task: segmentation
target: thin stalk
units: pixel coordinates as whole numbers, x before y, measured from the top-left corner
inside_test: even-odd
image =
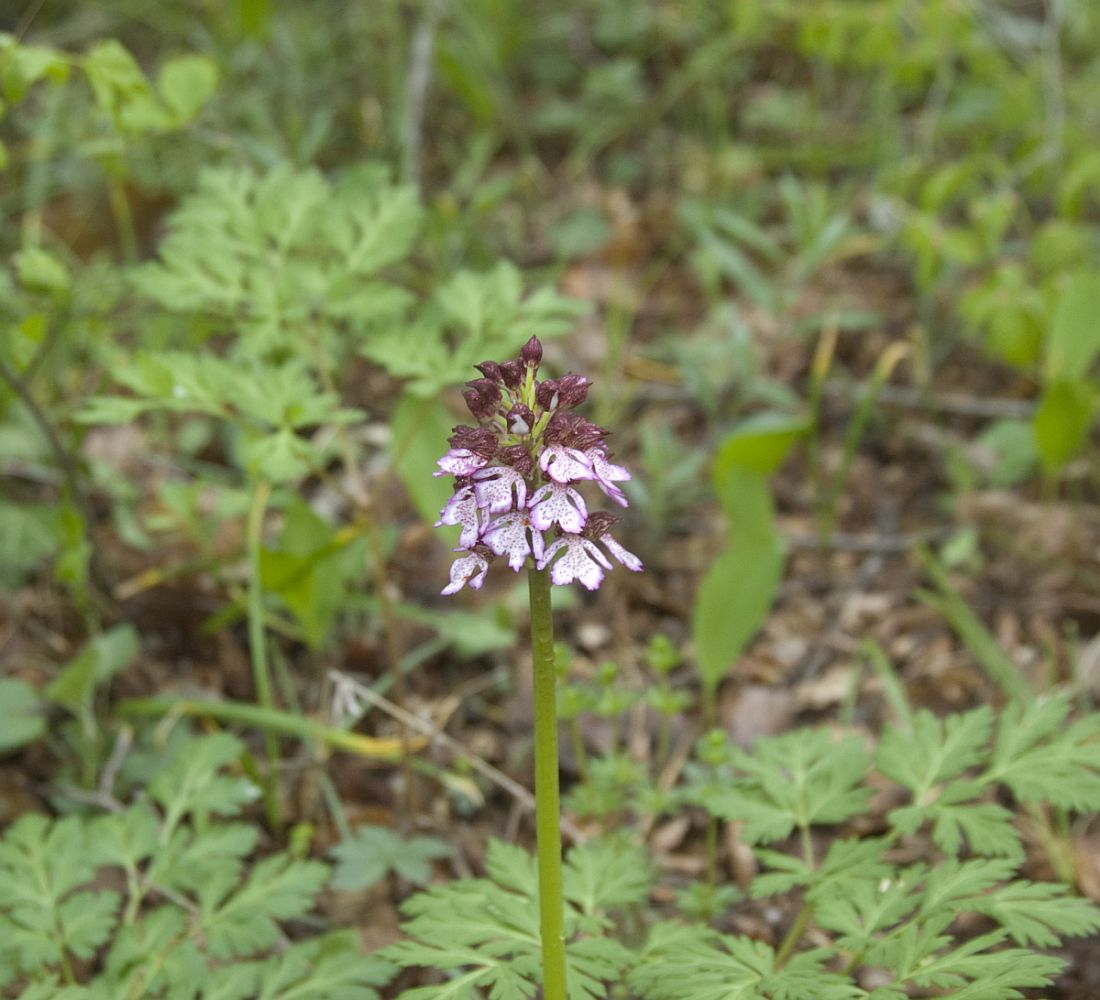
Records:
[[[274,709],[271,676],[267,654],[261,576],[261,557],[263,520],[272,489],[270,482],[260,481],[255,489],[247,520],[246,539],[249,572],[248,593],[248,626],[250,657],[257,700],[261,708],[269,711]],[[264,731],[268,770],[264,785],[264,799],[268,820],[274,830],[278,830],[282,823],[280,792],[278,785],[279,748],[276,732],[270,728]]]
[[[812,902],[806,900],[776,953],[775,962],[776,969],[782,969],[801,937],[813,914],[814,906]],[[816,868],[811,831],[808,823],[800,823],[799,828],[801,845],[804,861],[811,870]]]
[[[118,706],[117,712],[124,717],[185,715],[238,724],[263,730],[268,733],[308,740],[316,740],[333,749],[345,751],[369,759],[397,760],[401,753],[401,742],[395,738],[377,738],[326,725],[311,718],[247,703],[166,698],[129,699]],[[417,740],[415,746],[424,746],[425,740]]]
[[[549,572],[528,567],[534,681],[536,826],[544,1000],[566,1000],[566,976],[561,846],[558,743],[556,697],[557,678],[555,664]]]

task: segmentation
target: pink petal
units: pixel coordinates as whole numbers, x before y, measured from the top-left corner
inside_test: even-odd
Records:
[[[591,463],[594,478],[601,489],[609,498],[624,507],[629,506],[624,493],[614,483],[629,480],[633,478],[627,469],[609,462],[601,448],[597,446],[587,450],[584,455]]]
[[[577,534],[581,531],[587,518],[587,508],[582,497],[575,489],[556,483],[549,483],[540,488],[532,497],[531,523],[538,530],[547,531],[557,522],[565,532]]]
[[[554,480],[562,484],[595,478],[586,455],[576,450],[555,444],[545,447],[539,459],[540,468]]]
[[[472,476],[475,480],[474,489],[478,506],[486,508],[492,513],[503,513],[513,509],[513,487],[516,495],[515,508],[523,508],[526,501],[526,484],[521,474],[514,469],[504,466],[494,466],[476,471]]]
[[[610,568],[610,564],[594,545],[578,535],[565,535],[554,542],[547,550],[539,565],[543,569],[558,551],[564,547],[564,553],[551,565],[551,579],[554,584],[565,586],[577,579],[589,590],[596,590],[602,581],[604,574],[599,564],[591,556],[588,548],[594,549],[601,561]]]
[[[480,589],[484,581],[488,566],[488,562],[480,555],[472,552],[455,560],[450,571],[450,584],[441,591],[442,595],[452,595],[468,583],[471,589]]]
[[[621,564],[631,571],[638,572],[642,571],[644,567],[640,559],[635,555],[627,550],[609,534],[605,533],[598,539],[611,553],[617,560]]]
[[[517,573],[531,552],[531,546],[528,540],[528,530],[529,520],[526,512],[510,512],[490,523],[486,529],[483,539],[496,555],[507,556],[509,565]]]
[[[467,449],[453,448],[438,460],[439,471],[433,472],[433,476],[456,475],[470,475],[485,465],[488,460]]]
[[[480,528],[477,503],[474,491],[470,486],[465,486],[456,492],[448,501],[441,511],[439,520],[435,526],[450,525],[462,525],[459,542],[460,546],[465,549],[472,547],[477,540]]]

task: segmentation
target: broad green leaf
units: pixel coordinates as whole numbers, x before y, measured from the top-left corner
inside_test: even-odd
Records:
[[[1065,287],[1059,293],[1047,344],[1045,362],[1045,378],[1048,383],[1061,382],[1076,383],[1085,381],[1100,350],[1100,273],[1091,268],[1074,272]]]
[[[395,471],[407,489],[417,511],[426,522],[433,523],[438,519],[440,511],[452,492],[450,478],[433,476],[438,458],[447,450],[447,440],[454,422],[446,408],[438,400],[421,398],[406,391],[399,400],[390,417],[392,463]]]
[[[163,101],[172,111],[178,124],[186,123],[196,116],[215,91],[218,81],[218,70],[216,64],[209,58],[199,55],[183,55],[170,59],[162,66],[157,79],[157,89]]]
[[[37,739],[44,734],[46,726],[39,697],[34,688],[20,680],[0,677],[0,754],[12,751]]]
[[[132,625],[122,624],[90,640],[45,690],[44,695],[55,703],[75,712],[88,705],[96,688],[127,667],[138,654],[140,647],[139,637]]]
[[[1087,381],[1058,378],[1048,383],[1033,418],[1033,428],[1039,458],[1047,475],[1055,475],[1078,453],[1085,441],[1096,412],[1095,391]]]
[[[809,431],[810,421],[806,416],[774,412],[758,414],[743,421],[720,444],[714,460],[714,479],[717,484],[723,484],[732,469],[746,469],[767,476],[777,471],[792,448]]]
[[[698,591],[693,612],[693,630],[698,666],[704,685],[714,689],[743,652],[767,616],[780,585],[785,559],[782,543],[772,523],[770,492],[762,474],[737,470],[726,477],[729,504],[745,504],[735,520],[731,518],[731,537],[729,546],[709,568]]]

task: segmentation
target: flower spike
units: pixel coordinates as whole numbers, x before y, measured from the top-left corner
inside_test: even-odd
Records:
[[[475,366],[482,377],[468,381],[464,395],[478,426],[455,426],[435,476],[455,476],[454,494],[443,507],[437,525],[460,526],[459,551],[443,594],[452,595],[466,585],[478,590],[493,559],[501,556],[515,572],[527,565],[549,570],[550,581],[558,586],[578,582],[590,590],[598,588],[614,560],[631,571],[642,571],[642,562],[608,533],[617,518],[600,511],[591,512],[578,486],[590,481],[615,503],[626,508],[628,500],[619,485],[632,477],[625,468],[612,462],[605,444],[608,431],[572,411],[585,401],[592,383],[583,375],[570,373],[552,380],[537,378],[543,355],[541,343],[533,336],[523,347],[518,358],[498,362],[486,360]],[[552,531],[557,537],[547,542],[543,533]]]

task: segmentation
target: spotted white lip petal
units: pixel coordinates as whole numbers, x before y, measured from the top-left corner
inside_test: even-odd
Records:
[[[582,452],[553,443],[544,449],[539,460],[540,468],[558,483],[565,484],[578,481],[594,479],[594,475],[590,463]]]
[[[528,555],[532,550],[528,537],[529,518],[526,512],[516,511],[506,514],[490,523],[486,529],[483,540],[496,555],[507,556],[510,568],[517,572],[521,569]],[[541,535],[538,542],[541,549]]]
[[[588,515],[587,507],[581,495],[573,488],[556,482],[543,485],[531,498],[531,523],[537,529],[543,531],[550,530],[554,524],[560,525],[563,531],[574,534],[581,533]]]
[[[459,541],[461,548],[469,549],[476,543],[480,529],[478,504],[473,488],[466,486],[456,491],[441,510],[440,519],[435,526],[450,525],[462,525]]]
[[[522,475],[515,469],[504,466],[493,466],[478,470],[473,473],[475,494],[478,506],[488,509],[490,513],[503,513],[513,509],[513,488],[515,492],[515,507],[520,508],[524,507],[526,502],[526,484]]]
[[[551,564],[551,580],[556,585],[565,586],[578,579],[587,590],[596,590],[602,582],[604,574],[601,564],[610,570],[611,565],[594,544],[578,535],[564,535],[547,548],[539,567],[544,569],[559,551],[564,550],[563,554]]]
[[[471,552],[455,560],[450,570],[450,583],[441,591],[441,595],[453,595],[468,583],[471,589],[480,589],[484,581],[488,567],[487,561],[479,554],[475,552]]]
[[[486,465],[488,460],[467,449],[459,448],[452,448],[437,461],[440,470],[433,472],[433,476],[439,477],[447,475],[468,476],[479,469]]]
[[[608,550],[618,562],[631,571],[638,572],[643,570],[643,563],[637,556],[627,550],[607,532],[598,539]]]

